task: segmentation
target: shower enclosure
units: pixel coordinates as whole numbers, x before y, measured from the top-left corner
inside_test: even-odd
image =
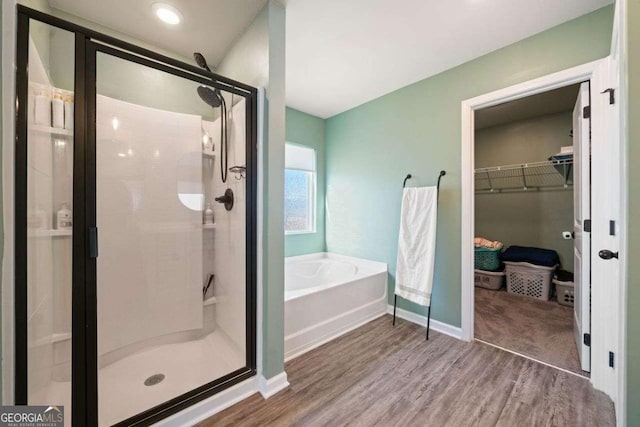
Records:
[[[16,148],[15,153],[15,400],[17,404],[64,405],[66,425],[148,425],[255,374],[256,362],[256,167],[257,89],[21,6],[18,11]],[[200,99],[204,87],[220,98],[220,105]]]

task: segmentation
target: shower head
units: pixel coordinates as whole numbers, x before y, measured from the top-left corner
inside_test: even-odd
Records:
[[[194,52],[193,56],[198,66],[210,72],[212,70],[208,67],[207,62],[203,55],[199,52]]]
[[[199,86],[197,89],[198,94],[203,101],[207,104],[213,108],[221,107],[221,96],[218,89],[214,90],[206,86]],[[208,66],[206,60],[203,55],[199,52],[194,52],[193,56],[198,66],[210,72],[212,71]]]
[[[207,104],[213,108],[221,107],[221,96],[218,90],[214,90],[206,86],[199,86],[197,89],[198,94],[203,101]]]

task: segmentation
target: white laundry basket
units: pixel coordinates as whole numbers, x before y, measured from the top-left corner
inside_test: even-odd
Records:
[[[541,266],[523,262],[511,262],[505,261],[507,285],[507,292],[530,297],[545,301],[549,300],[550,294],[550,285],[557,266],[549,267]]]
[[[556,279],[551,280],[556,285],[556,290],[557,300],[558,304],[569,306],[574,306],[574,282],[570,281],[566,282],[560,281]]]
[[[504,281],[505,275],[505,271],[497,272],[486,271],[475,269],[474,280],[475,286],[493,290],[497,290],[502,288]]]

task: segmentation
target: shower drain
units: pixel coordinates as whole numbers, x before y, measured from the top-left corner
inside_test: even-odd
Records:
[[[146,386],[151,386],[156,385],[163,381],[166,375],[162,374],[154,374],[146,379],[144,382],[145,387]]]

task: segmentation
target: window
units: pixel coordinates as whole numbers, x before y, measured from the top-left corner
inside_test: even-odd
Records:
[[[284,194],[285,198],[284,219],[285,234],[308,233],[315,232],[316,165],[315,150],[310,148],[287,143],[285,147],[285,174],[284,179],[285,183]]]

